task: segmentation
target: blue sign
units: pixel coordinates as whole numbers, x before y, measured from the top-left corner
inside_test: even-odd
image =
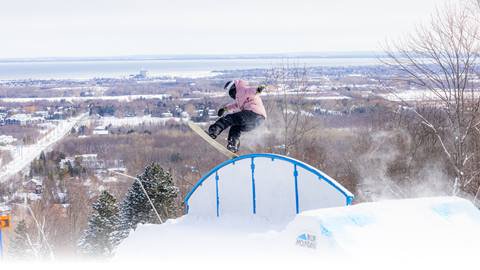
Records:
[[[3,242],[2,235],[2,231],[0,228],[0,259],[3,258]]]

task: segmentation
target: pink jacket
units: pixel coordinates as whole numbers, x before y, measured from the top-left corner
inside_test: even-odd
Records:
[[[234,102],[225,106],[229,112],[236,112],[246,110],[252,111],[256,113],[265,117],[266,118],[267,116],[265,108],[259,94],[257,94],[257,89],[253,87],[249,87],[246,81],[240,80],[235,80],[236,94],[235,102]]]

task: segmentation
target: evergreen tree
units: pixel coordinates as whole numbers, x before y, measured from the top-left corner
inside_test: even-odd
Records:
[[[174,185],[173,180],[169,172],[160,167],[158,164],[153,163],[146,167],[144,173],[136,177],[139,179],[158,212],[163,220],[170,218],[175,217],[177,213],[177,208],[176,199],[179,192],[178,188]],[[143,191],[139,181],[135,181],[130,188],[120,206],[120,224],[117,236],[120,241],[127,236],[131,229],[135,229],[139,223],[158,223],[159,221],[149,202],[147,197]]]
[[[45,151],[41,151],[40,155],[39,156],[39,160],[44,164],[46,164],[46,156],[44,152]]]
[[[14,238],[11,242],[10,246],[8,250],[9,256],[15,259],[21,260],[25,260],[33,258],[34,254],[33,250],[29,241],[27,230],[26,221],[22,220],[18,222],[18,223],[15,229],[15,234]]]
[[[118,215],[119,211],[116,199],[106,191],[103,191],[97,200],[93,205],[93,212],[89,220],[87,228],[84,233],[78,244],[79,247],[84,254],[95,257],[107,257],[112,255],[113,250],[117,243],[115,239],[115,233],[118,223]]]

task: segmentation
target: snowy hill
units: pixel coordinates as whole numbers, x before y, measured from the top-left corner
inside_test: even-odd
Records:
[[[419,264],[445,266],[474,265],[480,239],[480,212],[469,201],[454,197],[438,197],[415,199],[364,203],[351,206],[328,208],[306,211],[299,214],[284,228],[280,228],[262,218],[249,217],[203,218],[193,215],[188,215],[161,225],[142,225],[127,238],[119,247],[116,253],[115,262],[142,259],[148,260],[179,263],[183,265],[198,263],[210,264],[214,262],[226,267],[234,260],[237,265],[249,266],[267,262],[284,266],[292,263],[310,265],[334,264],[338,266],[372,267],[379,268],[386,263],[392,268],[403,266],[419,267]]]

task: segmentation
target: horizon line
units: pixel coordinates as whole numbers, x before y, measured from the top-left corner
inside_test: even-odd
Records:
[[[292,52],[270,53],[218,53],[220,54],[206,53],[178,54],[142,54],[124,55],[102,56],[58,56],[36,57],[24,57],[0,58],[0,63],[19,62],[64,62],[87,61],[129,61],[162,60],[195,60],[218,59],[250,59],[275,58],[277,59],[286,58],[367,58],[386,57],[385,53],[380,51],[326,51],[320,52]]]

